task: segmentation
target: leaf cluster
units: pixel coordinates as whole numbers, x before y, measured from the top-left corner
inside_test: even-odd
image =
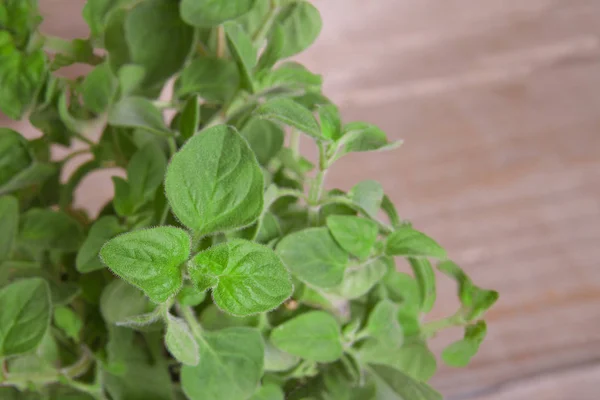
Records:
[[[443,350],[442,361],[452,366],[465,366],[475,354],[487,333],[483,315],[499,297],[496,292],[477,287],[437,242],[402,219],[381,185],[373,180],[358,182],[348,191],[326,188],[325,176],[338,160],[349,153],[387,151],[397,147],[378,126],[363,122],[343,123],[338,109],[322,92],[322,78],[289,58],[311,46],[323,25],[318,10],[307,0],[88,0],[82,13],[90,29],[90,37],[70,40],[44,35],[37,30],[41,20],[35,0],[4,0],[0,5],[0,111],[14,119],[28,119],[42,134],[31,141],[9,128],[0,128],[0,399],[222,400],[436,400],[442,397],[426,383],[438,368],[427,341],[445,327],[464,327],[464,337]],[[112,178],[114,195],[94,217],[74,203],[75,192],[87,175],[108,168],[120,168],[124,173]],[[436,276],[433,265],[457,282],[461,306],[454,315],[437,321],[422,322],[436,302]],[[72,80],[54,72],[74,63],[88,64],[89,73]],[[315,164],[300,154],[300,139],[314,143],[320,156]],[[52,157],[51,149],[76,145],[83,149],[60,160]],[[395,263],[405,259],[413,274],[399,272]],[[171,81],[173,90],[166,102],[158,96]],[[85,157],[68,176],[64,167]]]

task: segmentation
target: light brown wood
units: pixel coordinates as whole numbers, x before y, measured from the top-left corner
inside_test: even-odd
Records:
[[[366,120],[380,125],[393,138],[406,140],[396,152],[350,156],[337,163],[328,179],[329,185],[348,188],[362,179],[377,178],[397,203],[402,216],[414,221],[415,226],[436,237],[480,285],[501,291],[501,299],[489,315],[489,335],[471,366],[465,369],[442,367],[432,383],[449,399],[498,400],[596,400],[600,378],[600,112],[600,2],[596,0],[381,0],[368,2],[357,0],[318,0],[324,19],[324,32],[316,45],[299,58],[313,70],[324,74],[327,93],[340,104],[346,120]],[[79,15],[82,1],[40,0],[49,22],[44,27],[56,34],[76,36],[84,30]],[[452,313],[457,305],[454,285],[440,277],[440,292],[433,319]],[[461,334],[455,330],[434,340],[436,353]],[[81,204],[93,203],[98,193],[82,190]]]

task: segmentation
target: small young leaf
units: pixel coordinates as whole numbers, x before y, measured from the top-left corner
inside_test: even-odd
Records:
[[[407,399],[424,400],[443,400],[442,396],[428,385],[418,381],[403,373],[390,367],[383,365],[371,364],[368,369],[375,382],[377,388],[378,398],[393,400],[403,400]]]
[[[248,142],[251,148],[254,152],[260,165],[265,165],[279,153],[283,146],[285,134],[282,128],[278,125],[269,121],[256,118],[251,118],[243,128],[240,133]]]
[[[19,206],[18,201],[15,197],[9,196],[0,196],[0,203],[0,264],[5,260],[9,259],[18,233],[19,221]]]
[[[0,33],[0,86],[2,89],[0,92],[0,110],[9,117],[16,120],[20,119],[21,117],[30,106],[43,82],[46,72],[46,56],[42,49],[29,53],[20,52],[15,46],[13,39],[8,31],[2,30]]]
[[[199,27],[207,27],[221,24],[226,21],[237,18],[245,14],[251,10],[257,0],[240,0],[232,1],[210,0],[183,0],[180,5],[181,15],[184,21],[191,25]]]
[[[260,387],[258,390],[249,400],[285,400],[284,397],[285,396],[282,390],[279,386],[272,384],[268,384]]]
[[[206,292],[197,290],[193,285],[185,284],[180,291],[177,296],[177,300],[181,305],[194,307],[198,305],[203,302],[206,297]]]
[[[30,278],[16,281],[0,289],[0,358],[11,356],[28,352],[36,348],[42,340],[50,322],[51,305],[49,288],[46,282],[39,278]]]
[[[463,309],[463,315],[466,321],[472,321],[477,319],[483,315],[497,300],[499,296],[497,291],[483,289],[476,286],[460,267],[451,261],[444,261],[438,265],[438,269],[443,273],[456,280],[459,288],[459,296]]]
[[[105,216],[98,219],[91,227],[87,237],[80,248],[76,258],[76,267],[79,272],[83,273],[87,273],[104,268],[99,256],[100,249],[106,242],[122,232],[124,230],[115,216]]]
[[[415,257],[430,257],[442,259],[446,258],[446,252],[439,244],[429,237],[422,233],[408,226],[402,226],[393,232],[387,239],[385,248],[386,254],[394,256]]]
[[[304,282],[320,288],[331,288],[340,284],[343,280],[345,271],[348,261],[348,253],[338,246],[327,228],[309,228],[284,237],[277,246],[277,252],[293,275]]]
[[[362,122],[353,122],[345,126],[343,130],[342,135],[338,142],[339,149],[336,154],[335,161],[344,155],[353,152],[381,151],[394,149],[401,145],[401,141],[389,143],[387,139],[386,134],[380,129],[374,125]]]
[[[139,207],[155,197],[155,192],[161,184],[163,180],[167,164],[167,160],[163,151],[156,143],[151,141],[142,147],[134,154],[129,163],[127,169],[127,173],[130,191],[130,197],[134,205]]]
[[[165,344],[170,353],[179,361],[185,365],[193,366],[198,365],[200,358],[198,344],[185,321],[168,314],[167,321],[166,319],[167,325],[165,337]]]
[[[275,253],[270,249],[259,244],[239,239],[235,239],[228,242],[214,246],[198,254],[190,261],[188,269],[192,280],[200,291],[212,286],[214,303],[228,313],[238,316],[243,316],[271,310],[279,305],[292,294],[292,286],[289,274]]]
[[[125,38],[130,52],[131,62],[143,66],[145,70],[145,84],[151,86],[162,83],[181,69],[191,51],[194,40],[194,29],[183,22],[180,17],[178,3],[170,0],[147,0],[139,3],[129,11],[125,20]]]
[[[88,109],[97,114],[100,114],[104,112],[112,101],[117,89],[117,82],[110,69],[108,63],[104,63],[95,67],[85,78],[81,87],[83,102]]]
[[[183,366],[181,373],[181,385],[186,396],[191,399],[212,399],[245,400],[255,392],[263,372],[264,344],[260,333],[257,329],[240,327],[224,329],[216,332],[205,332],[198,340],[200,351],[200,363],[195,367]]]
[[[166,194],[173,212],[182,223],[199,235],[236,229],[249,225],[259,217],[263,208],[263,175],[254,155],[245,140],[231,127],[220,125],[205,130],[193,136],[173,157],[167,170],[165,184]]]
[[[112,107],[108,117],[108,121],[111,125],[128,127],[145,129],[158,135],[164,136],[172,134],[166,125],[160,112],[149,100],[141,97],[129,97],[121,100]]]
[[[271,32],[267,46],[261,55],[257,67],[258,71],[271,69],[275,64],[278,61],[282,58],[285,44],[285,38],[283,28],[276,22],[275,25],[271,28]]]
[[[179,124],[179,130],[182,137],[186,140],[190,138],[195,134],[198,129],[200,122],[200,106],[199,101],[197,96],[191,96],[187,101],[180,115]]]
[[[253,93],[253,71],[257,63],[257,51],[253,45],[252,40],[239,24],[233,22],[229,22],[224,25],[225,32],[227,36],[229,47],[240,68],[240,74],[244,77],[245,87]]]
[[[303,106],[290,99],[284,98],[277,98],[267,102],[261,106],[255,111],[255,115],[261,118],[281,123],[293,127],[306,134],[315,138],[321,138],[321,130],[318,123],[310,111]]]
[[[371,312],[367,324],[366,329],[370,336],[371,336],[379,341],[391,350],[402,346],[403,340],[403,331],[397,319],[398,309],[398,305],[389,300],[381,300]]]
[[[55,325],[66,333],[66,335],[76,341],[79,341],[79,335],[81,330],[83,326],[83,323],[81,319],[71,308],[62,306],[54,308],[54,315],[53,317]]]
[[[335,140],[339,139],[342,133],[341,121],[339,111],[335,105],[331,104],[323,105],[318,107],[319,118],[321,124],[322,136],[328,139]]]
[[[292,56],[301,52],[311,45],[317,38],[322,28],[322,20],[319,12],[310,2],[302,0],[293,2],[287,5],[278,15],[276,21],[281,25],[283,32],[285,45],[281,57],[286,58]]]
[[[343,353],[340,328],[337,322],[333,316],[323,311],[311,311],[300,315],[276,327],[271,333],[270,339],[275,346],[284,351],[311,361],[327,363],[335,361],[341,357]]]
[[[379,182],[371,180],[365,180],[357,184],[350,190],[348,194],[352,201],[364,211],[366,215],[374,219],[376,219],[381,206],[384,195],[383,188]]]
[[[233,61],[220,58],[205,57],[195,59],[184,68],[175,84],[175,92],[177,96],[182,97],[192,94],[197,94],[207,101],[224,102],[232,98],[239,86],[240,76],[236,65]]]
[[[72,252],[77,251],[83,241],[83,230],[79,223],[74,219],[62,212],[53,211],[49,209],[40,209],[34,208],[23,214],[19,236],[19,242],[31,248],[49,250],[59,250],[67,252]]]
[[[436,299],[436,284],[435,275],[431,264],[427,259],[421,258],[408,258],[409,262],[418,285],[421,299],[421,312],[424,313],[431,311]]]
[[[362,259],[368,257],[376,241],[378,233],[378,227],[376,223],[370,220],[353,216],[331,215],[327,220],[327,225],[331,233],[339,245],[345,250],[357,257]]]
[[[381,204],[381,208],[388,217],[390,223],[393,227],[397,229],[401,226],[400,218],[399,217],[395,206],[387,195],[384,195]]]
[[[487,327],[485,321],[479,321],[475,324],[469,325],[465,327],[464,338],[447,346],[442,353],[442,360],[448,365],[456,367],[462,367],[466,366],[477,352],[487,333]]]
[[[118,71],[118,77],[120,92],[120,97],[122,98],[131,97],[139,89],[143,82],[145,77],[145,70],[142,66],[133,64],[128,64],[122,66]]]
[[[154,303],[162,303],[177,293],[182,286],[182,272],[179,266],[188,259],[190,254],[190,238],[187,232],[177,228],[164,226],[155,228],[126,233],[112,239],[103,246],[100,252],[101,259],[113,272],[131,284],[143,290]]]
[[[120,279],[116,279],[106,286],[103,291],[100,300],[100,311],[105,321],[110,324],[118,324],[128,320],[133,317],[146,313],[148,311],[149,303],[147,298],[143,292]]]

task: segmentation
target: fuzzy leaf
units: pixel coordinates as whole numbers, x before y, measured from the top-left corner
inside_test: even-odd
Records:
[[[366,328],[368,333],[382,343],[391,349],[398,348],[403,344],[403,331],[397,319],[398,309],[398,305],[389,300],[381,300],[374,308],[369,316]]]
[[[223,22],[237,18],[245,14],[251,10],[257,0],[239,0],[233,1],[211,0],[183,0],[180,6],[181,14],[184,21],[191,25],[199,27],[207,27],[222,24]]]
[[[485,321],[479,321],[475,324],[466,326],[465,329],[464,338],[451,344],[444,349],[442,353],[442,358],[445,363],[451,366],[458,367],[463,367],[468,365],[471,359],[477,352],[487,333],[487,327]]]
[[[133,317],[140,316],[148,311],[149,303],[148,299],[142,291],[122,280],[118,279],[113,281],[104,288],[100,300],[100,311],[105,321],[110,324],[118,324],[129,320]]]
[[[278,14],[276,21],[282,27],[285,45],[281,57],[286,58],[292,56],[301,52],[310,46],[317,38],[322,28],[322,20],[319,12],[310,2],[302,0],[293,2],[284,7],[282,11]]]
[[[331,233],[339,245],[345,250],[357,257],[362,258],[368,257],[374,245],[378,235],[378,227],[376,223],[370,220],[353,216],[333,215],[327,218],[327,225]]]
[[[79,223],[74,219],[63,212],[33,208],[22,215],[21,226],[19,236],[19,242],[31,248],[50,250],[59,250],[67,252],[72,252],[77,251],[83,241],[83,231]]]
[[[91,227],[87,237],[80,248],[77,255],[76,262],[76,267],[79,272],[83,273],[87,273],[104,268],[99,256],[100,250],[105,243],[117,235],[123,232],[123,229],[115,216],[105,216],[98,219]]]
[[[15,242],[17,237],[19,225],[19,204],[17,198],[10,196],[0,196],[0,232],[3,232],[0,236],[0,264],[5,260],[9,259]]]
[[[243,128],[240,133],[248,142],[251,148],[254,152],[260,164],[265,165],[279,153],[283,146],[285,134],[282,128],[276,124],[267,120],[252,118],[246,124]]]
[[[175,85],[175,91],[177,95],[181,97],[193,94],[197,94],[204,99],[208,101],[223,102],[228,100],[233,96],[239,85],[240,77],[236,64],[232,61],[219,58],[207,57],[202,57],[195,59],[184,68]]]
[[[255,112],[258,117],[284,124],[295,128],[304,133],[315,138],[321,138],[321,131],[317,121],[309,110],[293,100],[285,98],[277,98],[267,102],[258,108]]]
[[[193,366],[198,365],[200,358],[198,344],[191,332],[186,322],[169,314],[166,321],[167,325],[165,337],[165,344],[170,353],[179,361],[185,365]]]
[[[413,257],[430,257],[442,259],[446,258],[446,251],[435,241],[426,235],[408,226],[402,226],[393,232],[387,239],[385,248],[386,254],[394,256]]]
[[[172,134],[166,125],[160,112],[150,101],[145,98],[139,97],[129,97],[121,100],[113,106],[108,117],[108,121],[111,125],[145,129],[153,133],[163,136]]]

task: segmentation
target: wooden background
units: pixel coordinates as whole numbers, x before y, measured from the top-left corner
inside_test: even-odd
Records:
[[[325,76],[327,93],[340,104],[346,120],[366,120],[380,125],[392,138],[405,140],[404,146],[392,153],[348,157],[336,165],[327,183],[347,189],[361,179],[378,178],[398,205],[401,215],[439,240],[481,286],[500,290],[501,298],[489,315],[489,334],[478,355],[467,369],[442,368],[432,383],[450,400],[595,400],[600,398],[600,139],[600,0],[317,0],[325,21],[321,39],[299,59]],[[53,34],[71,36],[86,34],[80,15],[82,0],[39,0],[47,19],[44,28]],[[441,277],[440,291],[433,318],[451,314],[457,306],[454,285]],[[80,192],[79,203],[98,203],[98,187]],[[461,334],[456,330],[434,340],[436,352]],[[111,194],[107,184],[104,198]]]

